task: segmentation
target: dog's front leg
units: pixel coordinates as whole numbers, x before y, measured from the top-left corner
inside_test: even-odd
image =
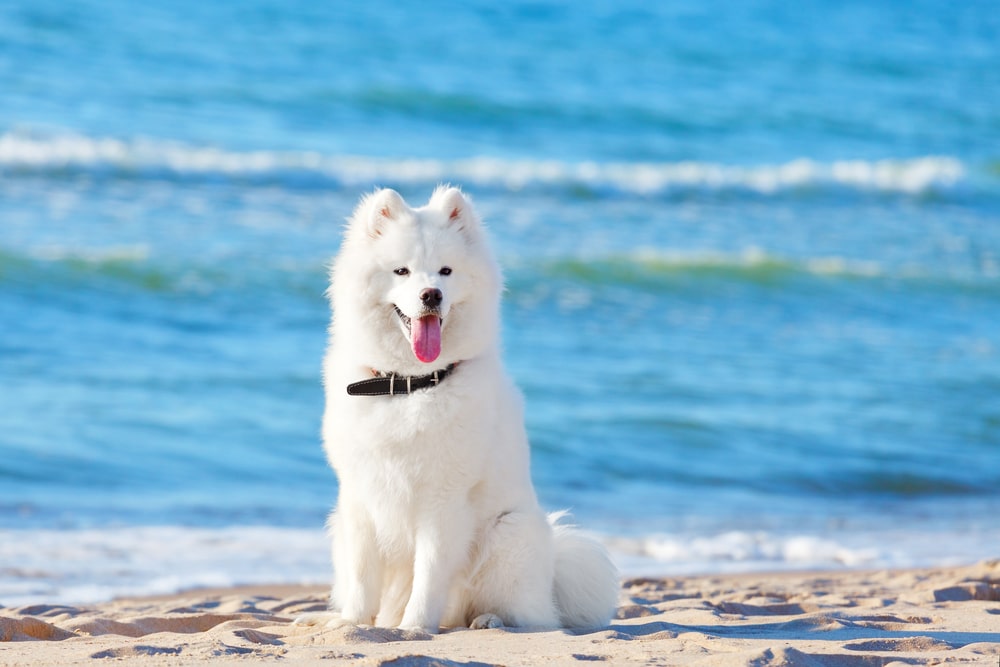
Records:
[[[333,542],[333,554],[335,581],[333,593],[343,620],[355,624],[373,624],[377,614],[383,574],[382,560],[378,552],[373,527],[366,514],[357,508],[339,508],[330,519]]]
[[[419,628],[432,633],[437,633],[448,600],[449,592],[455,576],[468,557],[468,546],[471,540],[473,521],[466,505],[460,500],[448,500],[417,527],[415,546],[414,571],[412,590],[399,627],[409,629]],[[445,507],[451,511],[443,511]]]

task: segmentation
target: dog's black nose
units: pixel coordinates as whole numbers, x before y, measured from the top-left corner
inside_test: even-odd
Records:
[[[439,307],[443,299],[443,295],[440,289],[434,288],[425,288],[420,294],[420,300],[427,308],[435,308]]]

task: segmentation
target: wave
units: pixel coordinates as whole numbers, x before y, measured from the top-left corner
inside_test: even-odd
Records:
[[[616,279],[626,283],[644,278],[689,277],[727,277],[755,281],[771,279],[786,275],[802,274],[866,278],[884,276],[887,270],[877,262],[851,260],[837,256],[810,258],[795,260],[773,255],[755,247],[749,247],[738,253],[675,253],[646,250],[586,259],[582,258],[559,259],[549,262],[545,270],[554,275],[581,279],[586,282],[595,281],[603,282]]]
[[[549,279],[593,286],[614,286],[656,290],[667,289],[684,289],[694,284],[721,283],[780,287],[807,280],[836,284],[847,282],[875,284],[890,283],[897,288],[924,290],[941,289],[1000,296],[1000,276],[990,269],[959,271],[913,265],[897,268],[875,261],[832,256],[794,258],[773,254],[753,246],[735,253],[677,253],[648,250],[588,257],[559,257],[532,263],[514,260],[508,271],[512,288],[516,291],[523,277],[526,290],[536,281],[537,273]]]
[[[328,546],[322,530],[260,526],[239,526],[214,528],[170,526],[118,527],[71,530],[43,529],[0,529],[0,570],[0,603],[8,606],[41,602],[54,603],[86,603],[107,600],[115,597],[169,594],[193,588],[262,584],[325,584],[329,578]]]
[[[651,534],[635,536],[615,536],[604,538],[620,568],[627,574],[647,573],[662,576],[664,572],[677,575],[717,572],[735,572],[851,568],[891,568],[953,565],[989,557],[995,547],[991,539],[974,532],[929,526],[926,531],[883,528],[875,530],[840,531],[828,530],[822,534],[788,533],[760,530],[736,530],[690,534]]]
[[[308,300],[321,299],[327,280],[327,261],[304,262],[278,258],[269,263],[255,262],[251,271],[238,257],[228,261],[167,260],[155,257],[148,246],[140,244],[99,249],[81,249],[52,246],[45,246],[25,251],[12,251],[0,247],[0,284],[23,284],[33,290],[48,287],[65,290],[89,286],[119,285],[131,290],[169,295],[201,297],[220,292],[248,293],[257,295],[266,292],[297,296]]]
[[[117,597],[171,594],[195,588],[264,584],[328,584],[330,573],[328,543],[322,529],[267,526],[188,527],[139,525],[72,529],[31,528],[0,529],[0,590],[0,604],[15,606],[38,603],[94,603]],[[813,534],[784,534],[767,531],[741,530],[684,534],[596,535],[609,547],[614,561],[625,576],[778,570],[936,566],[970,562],[994,555],[995,544],[985,533],[931,528],[927,531],[907,530]]]
[[[611,288],[631,288],[654,291],[685,291],[700,285],[738,284],[778,289],[807,282],[811,285],[855,283],[917,291],[949,291],[991,298],[1000,297],[1000,275],[989,271],[948,272],[944,269],[911,265],[899,269],[877,262],[834,256],[790,258],[752,247],[733,253],[705,252],[668,252],[651,250],[583,256],[540,258],[509,257],[503,261],[511,298],[516,301],[526,295],[537,295],[539,284],[570,285],[588,290]],[[267,263],[255,262],[251,272],[238,258],[231,261],[166,260],[158,258],[146,244],[95,249],[43,246],[22,252],[0,248],[0,284],[15,282],[76,288],[82,285],[118,284],[150,293],[203,296],[220,291],[247,290],[258,294],[262,289],[313,300],[325,289],[328,269],[327,258],[305,261],[278,257]]]
[[[822,161],[799,159],[780,164],[730,165],[707,162],[571,162],[550,160],[479,157],[452,160],[334,155],[311,151],[237,151],[152,139],[95,138],[76,134],[45,134],[16,130],[0,135],[0,176],[78,176],[205,181],[226,180],[293,187],[351,187],[433,185],[444,181],[504,191],[560,190],[580,196],[620,195],[649,197],[728,192],[772,196],[790,193],[837,191],[915,195],[952,190],[968,182],[970,169],[959,159],[947,156],[929,156],[907,159]]]

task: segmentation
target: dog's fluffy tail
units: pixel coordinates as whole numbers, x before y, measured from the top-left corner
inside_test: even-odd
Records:
[[[603,545],[582,533],[575,526],[559,522],[566,516],[566,512],[554,512],[547,516],[554,532],[555,562],[554,595],[562,627],[571,628],[594,628],[607,626],[616,608],[619,594],[619,574]]]

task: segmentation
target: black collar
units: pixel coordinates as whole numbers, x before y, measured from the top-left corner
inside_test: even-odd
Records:
[[[421,376],[400,376],[393,373],[376,372],[378,377],[352,383],[347,386],[347,394],[354,396],[361,396],[408,395],[418,390],[437,385],[449,375],[458,364],[454,363],[443,369]]]

